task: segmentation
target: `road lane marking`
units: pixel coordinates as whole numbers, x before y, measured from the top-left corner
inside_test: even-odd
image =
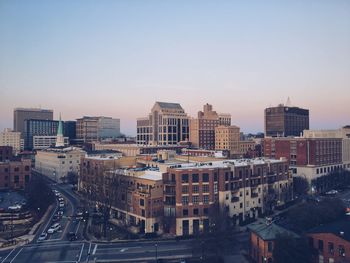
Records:
[[[80,226],[81,221],[79,220],[77,228],[75,232],[76,235],[78,231]]]
[[[7,260],[7,259],[13,252],[16,248],[12,249],[10,253],[5,257],[1,263],[2,263]]]
[[[23,249],[24,248],[21,248],[18,253],[14,256],[10,262],[11,263],[15,260],[16,257],[20,254]]]
[[[79,257],[78,262],[80,262],[82,255],[83,250],[85,245],[85,243],[83,243],[80,253]]]
[[[95,247],[94,247],[92,255],[95,255],[97,248],[98,245],[96,244],[95,243]]]
[[[89,244],[88,255],[90,255],[90,254],[92,243],[90,242]]]

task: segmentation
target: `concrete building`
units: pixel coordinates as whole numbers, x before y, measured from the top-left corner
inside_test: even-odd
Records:
[[[305,178],[310,182],[314,179],[321,176],[337,170],[343,168],[342,155],[342,139],[338,138],[309,138],[292,137],[288,138],[265,138],[263,142],[263,151],[265,157],[274,158],[286,158],[289,162],[294,176],[301,176]],[[346,167],[347,170],[350,167]]]
[[[66,148],[50,148],[43,150],[37,151],[35,158],[35,170],[40,173],[59,183],[65,181],[61,179],[66,177],[69,172],[73,172],[79,175],[80,171],[80,162],[81,158],[85,155],[85,152],[77,148],[71,147]]]
[[[16,132],[20,132],[22,135],[22,139],[23,137],[24,139],[23,134],[25,130],[24,124],[25,126],[25,120],[53,120],[53,110],[44,109],[36,108],[15,108],[14,111],[14,123],[13,130]]]
[[[24,141],[25,140],[21,139],[21,133],[19,132],[15,132],[10,129],[4,129],[4,131],[2,132],[0,132],[0,146],[10,146],[12,147],[14,152],[17,153],[24,149]]]
[[[190,133],[190,141],[193,147],[209,150],[215,150],[215,128],[221,125],[226,126],[231,126],[231,114],[219,114],[212,109],[212,105],[206,103],[203,107],[203,111],[199,111],[197,117],[190,119],[189,127]]]
[[[291,107],[281,104],[276,107],[272,107],[266,108],[264,113],[265,125],[265,136],[270,137],[276,137],[299,136],[305,129],[309,129],[309,110],[296,107]]]
[[[236,126],[219,126],[215,128],[215,150],[225,150],[229,151],[231,155],[235,155],[239,154],[240,150],[240,128]]]
[[[137,144],[164,145],[175,145],[180,142],[189,141],[189,118],[179,103],[156,102],[152,108],[150,113],[148,117],[142,118],[137,119]]]
[[[38,150],[55,147],[57,138],[57,136],[33,136],[33,148],[34,150]],[[64,147],[68,147],[70,143],[70,141],[68,137],[63,137],[64,143]]]
[[[83,140],[85,142],[101,141],[101,140],[109,138],[117,138],[120,134],[120,119],[116,119],[109,117],[102,117],[104,116],[96,117],[90,117],[84,116],[83,118],[77,119],[76,128],[76,135],[77,139]]]
[[[12,161],[0,162],[0,190],[23,190],[30,181],[31,177],[31,160],[25,159],[20,161]]]
[[[37,120],[29,119],[24,121],[24,130],[23,134],[24,140],[24,149],[27,150],[32,150],[33,148],[33,140],[34,136],[56,136],[59,122],[58,121],[48,120]]]

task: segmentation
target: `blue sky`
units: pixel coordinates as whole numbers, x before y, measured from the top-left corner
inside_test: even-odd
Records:
[[[232,121],[246,132],[263,131],[263,111],[265,107],[283,102],[290,96],[293,104],[310,109],[311,128],[337,128],[350,122],[350,1],[297,1],[116,1],[64,1],[29,1],[1,0],[0,5],[0,128],[12,127],[12,112],[14,107],[33,107],[38,106],[54,109],[56,118],[61,111],[63,119],[73,119],[86,115],[102,115],[121,118],[123,131],[129,134],[136,134],[135,119],[147,115],[155,100],[179,102],[192,117],[206,102],[211,103],[218,112],[228,112],[232,114]]]

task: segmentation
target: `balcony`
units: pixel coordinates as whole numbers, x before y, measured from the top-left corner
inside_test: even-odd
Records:
[[[232,203],[239,202],[239,197],[233,196],[232,198],[231,196],[231,201]]]
[[[252,192],[251,194],[251,198],[257,198],[258,197],[258,193],[254,193]]]

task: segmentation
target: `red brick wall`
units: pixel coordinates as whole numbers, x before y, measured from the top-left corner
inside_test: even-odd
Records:
[[[268,258],[272,258],[272,252],[268,252],[268,241],[266,241],[258,237],[255,233],[251,232],[250,241],[250,253],[251,257],[255,263],[264,263],[268,262]],[[272,240],[272,249],[274,245],[273,241]],[[266,258],[266,261],[263,261],[263,258]]]

